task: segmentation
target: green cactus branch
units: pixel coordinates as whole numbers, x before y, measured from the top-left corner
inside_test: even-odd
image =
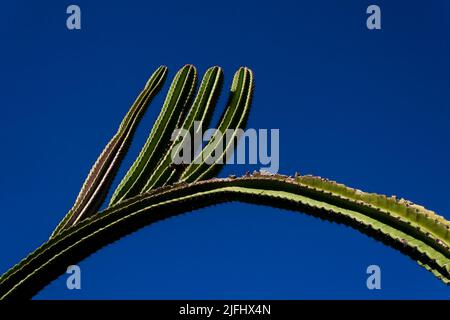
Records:
[[[167,68],[161,65],[152,75],[124,118],[116,134],[110,141],[102,152],[89,173],[73,206],[54,231],[51,236],[54,236],[66,227],[74,224],[88,216],[97,212],[104,200],[110,187],[123,158],[127,151],[137,127],[150,102],[160,90],[167,74]]]
[[[253,93],[253,72],[244,66],[235,73],[227,103],[218,124],[218,132],[200,151],[192,163],[176,167],[172,165],[171,153],[180,149],[179,139],[183,144],[187,134],[199,130],[193,124],[200,120],[202,127],[208,125],[220,91],[222,82],[222,71],[218,66],[207,70],[196,94],[197,71],[193,65],[186,65],[176,75],[171,85],[160,113],[139,155],[113,194],[110,204],[104,211],[98,212],[136,129],[149,103],[161,88],[167,72],[165,67],[158,68],[152,75],[123,120],[116,134],[107,145],[92,168],[72,208],[57,226],[50,239],[0,277],[0,299],[17,298],[30,298],[66,270],[68,265],[77,263],[94,252],[126,235],[152,223],[199,208],[226,202],[237,201],[266,205],[306,213],[320,218],[350,226],[405,253],[445,283],[450,285],[450,222],[435,213],[409,201],[361,191],[320,177],[296,175],[292,177],[255,172],[240,178],[231,177],[222,179],[214,178],[224,163],[208,163],[206,159],[217,152],[217,147],[223,144],[223,133],[230,129],[235,133],[228,145],[219,149],[219,156],[224,158],[236,144],[230,142],[238,139],[237,130],[244,127],[248,117]],[[179,133],[172,139],[176,128],[186,129],[185,134]]]
[[[219,163],[208,164],[206,160],[214,153],[218,152],[220,156],[224,159],[227,153],[233,145],[233,141],[238,138],[236,129],[245,127],[246,122],[248,117],[253,93],[253,72],[247,68],[241,68],[236,73],[233,79],[229,102],[222,116],[216,132],[208,143],[197,157],[185,170],[181,176],[180,180],[186,182],[192,182],[215,177],[219,172],[225,162]],[[229,144],[225,146],[223,134],[229,129],[232,129],[233,135],[229,139]]]
[[[179,169],[172,167],[172,152],[179,153],[183,144],[179,142],[185,140],[187,134],[195,135],[194,130],[202,130],[208,126],[216,103],[219,96],[223,79],[223,73],[220,67],[212,67],[207,70],[205,74],[196,97],[181,128],[185,130],[184,134],[180,131],[177,136],[173,139],[173,142],[166,152],[156,169],[151,175],[146,184],[143,191],[148,191],[172,182],[177,179],[181,173]],[[196,120],[202,126],[195,128]]]
[[[172,133],[182,121],[184,112],[192,97],[197,79],[197,73],[195,68],[191,65],[187,65],[178,72],[173,81],[161,111],[147,140],[138,157],[114,193],[111,200],[110,205],[118,202],[128,197],[131,197],[141,193],[150,175],[155,169],[158,163],[161,154],[169,143]]]

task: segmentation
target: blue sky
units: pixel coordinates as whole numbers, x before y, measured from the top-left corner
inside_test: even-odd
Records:
[[[225,71],[224,93],[228,90],[233,72],[244,64],[255,72],[255,95],[248,128],[280,128],[280,172],[292,175],[295,171],[323,176],[366,191],[398,195],[423,205],[449,218],[450,164],[450,4],[444,0],[422,1],[240,1],[17,1],[4,2],[0,11],[0,87],[2,156],[0,160],[0,274],[43,242],[71,206],[92,163],[116,130],[123,116],[152,71],[161,64],[169,66],[171,78],[179,67],[187,63],[196,65],[200,74],[212,65],[220,65]],[[149,226],[101,250],[80,263],[82,274],[82,290],[67,291],[64,275],[44,289],[36,298],[43,299],[137,298],[184,299],[244,298],[297,299],[311,298],[364,299],[427,298],[449,299],[450,289],[406,256],[350,228],[316,219],[304,214],[245,204],[232,203],[204,209]],[[142,146],[165,96],[161,93],[150,106],[114,184],[123,176]],[[82,14],[82,30],[70,31],[65,27],[66,9],[69,4],[79,4]],[[366,267],[371,264],[380,265],[382,273],[382,290],[372,292],[366,288]],[[370,31],[366,28],[366,7],[378,3],[382,12],[382,30]],[[241,174],[255,166],[235,165],[226,167],[220,175]],[[224,103],[223,94],[213,120],[217,120]]]

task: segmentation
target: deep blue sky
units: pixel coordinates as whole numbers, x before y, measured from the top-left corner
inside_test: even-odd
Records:
[[[450,170],[450,3],[445,0],[421,1],[237,1],[14,1],[2,2],[0,13],[0,87],[2,155],[0,159],[0,274],[42,243],[71,206],[92,163],[114,133],[123,116],[150,74],[160,63],[169,66],[171,78],[178,68],[187,63],[195,64],[201,74],[212,65],[222,65],[226,75],[225,93],[235,69],[244,64],[254,70],[256,83],[254,102],[248,125],[252,128],[280,128],[280,172],[291,174],[298,171],[327,177],[367,191],[398,195],[424,205],[449,218]],[[65,286],[65,275],[40,292],[37,298],[335,298],[450,298],[450,290],[411,259],[352,229],[288,211],[235,203],[208,208],[147,227],[103,249],[82,262],[82,291],[68,291]],[[146,138],[164,97],[161,93],[151,106],[138,131],[115,184],[132,162]],[[382,291],[369,291],[366,287],[366,266],[377,263],[382,269]],[[82,31],[66,30],[66,7],[73,2],[82,9]],[[382,11],[382,31],[366,30],[366,7],[371,4],[379,4]],[[222,176],[234,172],[240,174],[255,167],[241,166],[225,167]]]

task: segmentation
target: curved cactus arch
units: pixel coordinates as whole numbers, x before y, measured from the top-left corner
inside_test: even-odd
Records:
[[[412,257],[446,283],[450,283],[449,223],[430,211],[406,201],[374,194],[365,193],[318,177],[308,176],[287,177],[278,175],[268,176],[257,173],[240,178],[215,179],[189,184],[183,183],[137,196],[105,210],[64,231],[44,244],[20,263],[2,278],[0,294],[2,298],[11,297],[30,297],[41,289],[50,280],[63,273],[68,261],[75,263],[106,245],[119,239],[123,236],[144,226],[185,212],[215,204],[233,201],[261,204],[303,212],[325,219],[346,224],[376,239],[387,243]],[[22,279],[18,284],[16,279]]]
[[[232,177],[220,179],[212,177],[221,169],[221,164],[208,165],[199,163],[173,168],[167,157],[177,145],[169,139],[171,133],[178,125],[189,131],[195,130],[193,123],[197,120],[208,122],[217,96],[222,76],[220,67],[210,68],[205,74],[198,93],[191,104],[198,73],[193,66],[187,65],[178,72],[170,88],[161,112],[151,133],[139,156],[115,191],[109,207],[103,211],[97,212],[109,189],[116,171],[131,140],[135,129],[148,103],[160,88],[166,73],[166,67],[160,67],[151,77],[122,122],[118,131],[97,160],[72,208],[53,232],[49,240],[0,277],[0,299],[31,297],[66,270],[67,265],[76,263],[108,244],[148,224],[196,209],[225,202],[236,201],[260,204],[302,212],[350,226],[407,254],[445,283],[450,285],[450,222],[435,213],[409,201],[361,191],[320,177],[295,175],[294,177],[255,172],[240,178]],[[253,91],[253,74],[248,68],[241,68],[235,73],[227,106],[219,122],[220,130],[243,127],[247,119]],[[201,152],[207,154],[212,151],[217,140],[213,138]],[[226,148],[221,156],[226,156]]]

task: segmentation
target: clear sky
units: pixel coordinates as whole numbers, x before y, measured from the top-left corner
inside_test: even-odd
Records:
[[[15,1],[3,2],[0,9],[0,140],[2,144],[0,162],[0,274],[43,242],[71,206],[93,162],[116,130],[123,116],[150,74],[160,63],[169,66],[171,76],[187,62],[196,65],[200,74],[213,65],[220,65],[225,71],[224,93],[228,91],[232,75],[239,66],[248,66],[255,72],[255,95],[248,128],[280,128],[280,172],[292,175],[295,171],[323,176],[366,191],[397,195],[424,205],[449,219],[450,169],[450,4],[447,0],[415,1],[318,0],[314,1],[81,1]],[[206,299],[215,298],[364,298],[450,298],[450,289],[408,257],[350,228],[298,213],[252,205],[233,203],[204,209],[149,226],[101,250],[80,263],[82,274],[82,290],[67,291],[65,274],[35,297],[41,299],[118,298]],[[160,94],[149,108],[115,182],[115,187],[138,153],[160,108],[164,94]],[[82,30],[70,32],[66,27],[66,7],[71,4],[79,4],[82,14]],[[380,265],[382,274],[382,290],[372,292],[366,288],[366,267],[372,264]],[[379,4],[382,14],[382,30],[370,31],[366,28],[366,8],[371,4]],[[256,166],[236,165],[226,167],[220,175],[242,174]],[[224,94],[220,100],[216,120],[224,104]]]

